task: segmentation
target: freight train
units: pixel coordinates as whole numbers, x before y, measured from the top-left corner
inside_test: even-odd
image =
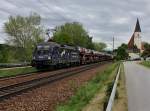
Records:
[[[55,42],[44,42],[46,43],[42,43],[38,44],[33,53],[33,56],[31,64],[32,66],[37,68],[48,67],[61,67],[68,66],[79,65],[93,63],[97,62],[108,61],[113,59],[113,56],[110,54],[108,54],[92,50],[81,47],[75,47],[66,45],[62,45]]]

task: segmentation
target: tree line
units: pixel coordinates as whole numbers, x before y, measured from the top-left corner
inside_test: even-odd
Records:
[[[145,58],[148,57],[150,57],[150,44],[146,42],[144,44],[144,50],[141,56]]]
[[[116,54],[115,58],[118,60],[125,60],[130,58],[128,52],[128,48],[127,44],[123,43],[124,44],[120,44],[122,45],[118,47],[115,51],[115,56]],[[146,42],[143,42],[144,46],[143,44],[144,50],[141,54],[141,57],[145,58],[144,59],[148,57],[150,57],[150,44]],[[137,50],[139,53],[139,50],[136,45],[133,47],[133,49],[136,53]]]
[[[33,51],[38,43],[43,42],[44,42],[45,38],[46,30],[45,31],[43,26],[42,28],[41,21],[41,16],[35,13],[31,13],[30,15],[25,17],[23,16],[17,15],[19,16],[10,16],[7,22],[4,23],[4,30],[8,36],[6,42],[6,44],[0,45],[0,63],[3,62],[23,62],[27,61],[27,62],[31,61]],[[54,30],[52,39],[56,42],[61,44],[65,44],[75,46],[79,46],[87,48],[92,49],[99,51],[102,51],[105,47],[106,49],[106,44],[102,42],[96,43],[92,41],[92,37],[90,37],[88,33],[84,28],[81,23],[77,22],[73,22],[71,23],[66,23],[59,26],[56,26]]]
[[[115,55],[115,59],[118,60],[125,60],[129,58],[129,56],[128,51],[127,53],[128,48],[127,44],[124,43],[122,44],[115,50],[114,51]]]

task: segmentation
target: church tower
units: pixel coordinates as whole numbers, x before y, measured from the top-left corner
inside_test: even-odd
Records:
[[[128,49],[130,50],[134,50],[135,48],[136,47],[141,53],[142,51],[142,47],[141,34],[141,30],[138,18],[137,20],[134,32],[128,44]]]
[[[134,45],[136,45],[138,49],[143,50],[141,49],[142,47],[141,34],[141,30],[138,18],[137,21],[134,33]]]

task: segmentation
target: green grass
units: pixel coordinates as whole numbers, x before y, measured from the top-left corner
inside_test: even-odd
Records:
[[[21,74],[32,73],[30,72],[35,72],[38,70],[32,67],[27,67],[25,68],[18,68],[12,69],[0,70],[0,77],[8,77],[17,75]]]
[[[80,87],[77,91],[74,96],[72,96],[70,100],[65,104],[58,105],[56,108],[56,111],[81,111],[83,107],[89,103],[89,102],[100,89],[100,87],[101,89],[103,85],[104,87],[104,83],[109,77],[115,69],[116,68],[118,64],[115,63],[113,64],[106,69],[103,73],[98,73],[96,77],[91,80],[85,85]]]
[[[128,103],[127,94],[126,85],[125,74],[123,62],[122,64],[121,62],[120,75],[117,87],[116,93],[118,97],[116,98],[115,99],[112,111],[128,111]]]
[[[140,64],[150,68],[150,61],[142,61]]]

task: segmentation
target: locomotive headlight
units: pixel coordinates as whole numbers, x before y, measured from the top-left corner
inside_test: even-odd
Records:
[[[35,60],[35,56],[33,56],[33,60]]]
[[[52,57],[48,56],[48,60],[51,60],[51,58]]]

